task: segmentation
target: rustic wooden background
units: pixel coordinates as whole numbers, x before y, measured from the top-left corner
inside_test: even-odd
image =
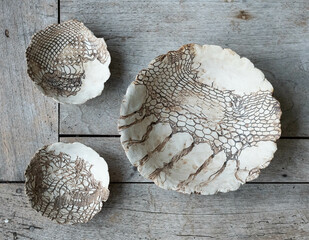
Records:
[[[149,1],[135,0],[60,0],[31,0],[27,1],[13,0],[0,0],[0,160],[0,239],[117,239],[174,239],[236,239],[281,239],[309,240],[309,30],[309,0],[178,0],[153,0]],[[256,66],[262,70],[275,89],[275,97],[280,101],[283,112],[282,125],[283,132],[278,144],[279,148],[271,164],[256,181],[247,184],[235,192],[210,196],[185,195],[160,189],[140,176],[127,160],[121,147],[116,126],[121,99],[127,87],[139,70],[145,67],[156,56],[191,42],[202,44],[215,44],[230,48],[252,60]],[[30,208],[23,189],[24,171],[31,157],[38,148],[58,140],[68,142],[79,141],[95,149],[105,158],[109,165],[111,177],[111,196],[101,212],[90,223],[74,226],[59,226],[42,217]],[[102,95],[79,106],[60,105],[43,96],[36,90],[26,74],[25,51],[32,35],[49,24],[64,21],[73,18],[83,21],[97,36],[105,38],[112,57],[111,70],[112,75]]]

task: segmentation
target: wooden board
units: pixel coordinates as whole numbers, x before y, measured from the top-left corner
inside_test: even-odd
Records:
[[[53,223],[43,217],[38,213],[31,209],[24,192],[22,184],[1,184],[0,190],[0,239],[72,239],[77,240],[81,239],[132,240],[140,239],[183,240],[195,239],[264,240],[280,240],[284,239],[307,240],[309,235],[309,184],[297,185],[290,184],[282,185],[263,185],[257,184],[244,186],[239,191],[211,196],[186,195],[159,189],[153,184],[114,184],[110,186],[111,196],[105,204],[102,211],[88,223],[72,226],[61,226]]]
[[[27,1],[9,0],[1,0],[0,5],[0,67],[1,71],[0,78],[1,85],[0,90],[0,107],[1,111],[0,120],[0,181],[18,181],[23,180],[24,168],[26,163],[28,163],[31,157],[38,148],[45,144],[57,141],[58,135],[58,115],[57,104],[52,100],[42,96],[40,92],[36,89],[27,74],[25,51],[33,34],[49,24],[57,22],[57,0],[42,1],[36,0]]]
[[[254,181],[256,182],[309,182],[309,178],[308,174],[309,170],[309,151],[308,153],[309,145],[309,140],[301,139],[281,139],[278,143],[278,150],[276,153],[274,158],[271,163],[266,169],[262,170],[260,177]],[[135,168],[131,165],[124,152],[121,146],[119,138],[107,137],[102,138],[92,137],[80,137],[78,138],[61,138],[60,140],[64,142],[80,142],[92,148],[96,151],[107,161],[112,182],[151,182],[142,177]]]
[[[60,134],[89,134],[89,137],[61,137],[61,141],[70,142],[79,141],[95,149],[108,163],[112,183],[110,187],[111,195],[102,212],[87,224],[71,226],[58,226],[31,209],[24,191],[24,184],[0,183],[0,240],[15,239],[32,239],[36,240],[59,239],[106,239],[129,240],[133,239],[170,240],[208,239],[251,240],[280,240],[284,239],[307,240],[309,235],[309,162],[309,139],[283,139],[279,141],[276,155],[269,167],[262,171],[261,175],[255,182],[244,185],[236,192],[211,196],[186,195],[160,189],[142,177],[130,164],[121,148],[116,127],[120,104],[127,87],[139,70],[145,67],[155,56],[177,48],[186,43],[215,44],[230,48],[249,58],[262,70],[275,88],[275,96],[281,103],[283,111],[283,136],[309,137],[309,94],[309,47],[308,18],[309,2],[305,0],[246,1],[242,0],[172,0],[168,1],[110,0],[60,0],[61,21],[75,18],[84,22],[97,36],[105,38],[112,57],[111,71],[113,76],[107,83],[103,95],[80,106],[61,105]],[[41,1],[37,0],[22,1],[12,0],[1,0],[0,5],[0,67],[1,71],[0,78],[0,181],[24,181],[24,171],[31,157],[40,146],[58,141],[58,109],[56,103],[40,94],[34,87],[26,73],[25,50],[33,34],[49,24],[57,22],[58,14],[58,0]]]
[[[112,76],[106,85],[103,95],[80,106],[61,106],[61,133],[72,134],[118,134],[116,125],[119,114],[120,103],[128,85],[133,81],[139,70],[146,67],[153,58],[170,50],[175,50],[184,44],[193,42],[201,44],[215,44],[230,48],[238,53],[251,59],[256,66],[262,70],[275,89],[274,95],[280,101],[283,112],[282,120],[283,136],[309,136],[309,104],[303,104],[309,102],[309,46],[308,42],[309,36],[308,18],[309,4],[308,0],[243,1],[239,0],[196,0],[192,1],[180,0],[156,0],[146,1],[134,0],[130,1],[122,0],[94,0],[82,1],[62,0],[61,5],[61,21],[75,18],[84,22],[97,36],[105,38],[112,58],[111,69]]]

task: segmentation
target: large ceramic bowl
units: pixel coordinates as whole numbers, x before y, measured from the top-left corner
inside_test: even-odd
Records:
[[[135,80],[128,88],[122,103],[119,124],[122,145],[131,163],[138,168],[139,172],[145,177],[152,180],[160,187],[186,193],[211,194],[230,191],[238,189],[240,185],[257,178],[261,169],[268,166],[277,148],[276,141],[281,135],[280,122],[281,111],[279,102],[272,97],[273,87],[265,78],[263,73],[258,69],[246,58],[242,58],[230,49],[222,49],[220,46],[189,44],[183,46],[177,51],[171,51],[154,59],[147,68],[140,71]]]

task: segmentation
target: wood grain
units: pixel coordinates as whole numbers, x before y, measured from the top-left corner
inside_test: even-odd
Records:
[[[120,103],[127,87],[141,69],[146,67],[153,58],[170,50],[175,50],[185,43],[214,44],[233,49],[242,56],[248,57],[256,66],[262,70],[275,89],[274,95],[280,101],[283,112],[282,120],[283,136],[309,136],[309,104],[303,104],[309,101],[309,43],[308,19],[309,1],[305,0],[244,1],[238,0],[231,1],[221,0],[195,0],[191,1],[179,0],[164,1],[160,0],[143,1],[135,0],[129,1],[121,0],[117,1],[109,0],[102,1],[96,0],[81,1],[63,0],[61,4],[61,21],[75,18],[82,21],[98,36],[105,38],[112,58],[111,69],[112,76],[106,85],[103,95],[80,106],[61,106],[61,133],[72,134],[118,134],[116,125],[119,114]]]
[[[87,224],[70,226],[61,226],[51,222],[43,217],[38,213],[31,209],[24,192],[22,184],[0,184],[0,239],[33,239],[37,240],[52,239],[84,239],[128,240],[142,239],[187,240],[191,239],[268,240],[277,240],[288,239],[307,240],[309,233],[309,184],[297,185],[290,184],[282,185],[248,185],[235,192],[210,196],[188,195],[162,190],[152,184],[114,184],[110,186],[111,196],[104,205],[102,211]]]
[[[278,141],[278,150],[276,153],[274,158],[271,163],[267,168],[262,170],[259,178],[254,181],[256,182],[309,182],[309,178],[308,174],[309,170],[309,151],[308,153],[309,145],[309,140],[303,139],[282,139]],[[101,155],[108,163],[110,176],[112,182],[152,182],[142,177],[136,169],[136,168],[132,166],[126,157],[120,143],[120,139],[108,137],[103,138],[91,137],[80,137],[78,138],[61,138],[60,140],[64,142],[80,142],[91,147]]]
[[[0,77],[1,86],[0,91],[0,107],[1,111],[0,120],[0,181],[19,181],[24,179],[23,173],[25,166],[30,160],[31,157],[38,148],[45,144],[57,141],[58,123],[57,104],[51,100],[42,96],[40,92],[36,89],[26,73],[26,66],[25,51],[30,39],[33,34],[49,24],[57,22],[57,0],[42,1],[36,0],[27,1],[9,0],[2,0],[0,3],[0,65],[1,72]]]
[[[61,105],[61,134],[107,134],[118,135],[116,126],[119,113],[120,103],[129,83],[134,80],[136,74],[158,55],[177,48],[186,43],[215,44],[231,48],[254,62],[264,73],[275,89],[275,96],[281,103],[283,111],[283,136],[309,136],[309,94],[309,48],[308,18],[309,2],[305,0],[244,1],[238,0],[182,0],[160,1],[91,0],[83,1],[61,0],[61,21],[75,18],[84,22],[97,36],[105,38],[112,57],[111,71],[112,77],[107,83],[103,95],[80,106]],[[261,176],[253,183],[244,185],[236,192],[211,196],[186,195],[160,189],[139,175],[127,159],[117,137],[60,138],[66,142],[79,141],[95,149],[108,162],[112,183],[110,187],[111,195],[102,212],[87,224],[72,226],[58,226],[32,210],[25,195],[23,184],[0,184],[0,239],[32,239],[36,240],[53,239],[110,239],[125,240],[136,239],[187,240],[191,239],[268,240],[280,240],[284,239],[307,240],[309,235],[309,162],[309,139],[279,139],[277,154],[269,167],[262,171]],[[39,93],[34,87],[26,73],[25,50],[33,34],[49,24],[57,22],[57,0],[33,1],[1,0],[0,5],[0,83],[0,181],[24,181],[23,173],[30,159],[36,150],[44,145],[57,141],[58,133],[57,104]],[[286,184],[270,183],[265,182],[281,182]]]

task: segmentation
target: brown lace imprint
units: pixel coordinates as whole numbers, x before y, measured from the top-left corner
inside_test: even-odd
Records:
[[[109,56],[106,44],[102,38],[96,38],[90,30],[84,26],[84,24],[75,20],[71,20],[60,24],[54,24],[35,34],[32,39],[30,45],[27,49],[26,53],[28,68],[28,74],[33,81],[41,87],[42,87],[47,95],[54,95],[67,96],[76,95],[80,89],[82,84],[82,80],[85,76],[85,72],[83,66],[84,63],[98,59],[101,63],[105,63]]]
[[[227,161],[234,160],[239,164],[238,157],[245,148],[256,145],[259,141],[276,141],[281,135],[280,117],[281,113],[279,102],[274,99],[269,91],[262,91],[249,94],[239,95],[230,90],[219,90],[198,81],[200,66],[193,62],[195,55],[194,47],[191,43],[176,51],[172,51],[153,60],[147,69],[141,70],[133,84],[145,86],[147,92],[145,101],[138,111],[124,116],[120,116],[121,119],[132,118],[133,114],[137,116],[136,120],[127,125],[119,125],[119,131],[132,127],[149,116],[155,116],[141,140],[131,139],[121,143],[128,150],[132,145],[142,143],[147,139],[155,124],[160,122],[170,124],[173,133],[161,142],[154,151],[162,149],[175,133],[188,132],[194,139],[193,145],[185,149],[177,155],[173,157],[169,163],[151,173],[148,177],[153,180],[163,171],[167,173],[180,158],[186,155],[192,150],[194,145],[205,142],[209,144],[214,154],[208,158],[202,166],[184,182],[179,183],[178,190],[182,189],[192,180],[206,168],[208,164],[215,155],[223,151],[227,159],[215,176],[211,176],[210,181],[214,180],[225,168]],[[222,111],[222,118],[214,119],[205,113],[206,108]],[[152,153],[139,160],[139,165],[143,166],[150,158]],[[191,104],[189,100],[192,96],[197,99],[196,104]]]
[[[109,194],[109,190],[102,186],[101,182],[96,180],[90,170],[92,166],[84,160],[80,158],[73,160],[69,155],[64,153],[56,154],[52,151],[47,151],[47,145],[37,152],[31,161],[26,171],[26,192],[30,199],[32,207],[43,215],[62,224],[67,223],[71,224],[87,222],[97,213],[100,211],[103,205],[102,201],[107,201]]]

